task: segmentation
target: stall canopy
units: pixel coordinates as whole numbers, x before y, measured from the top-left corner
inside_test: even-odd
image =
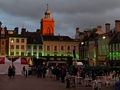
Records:
[[[12,66],[12,62],[9,60],[4,56],[5,57],[0,57],[0,74],[8,74],[8,70],[9,66]]]
[[[29,66],[27,61],[24,59],[20,57],[20,58],[13,62],[13,64],[15,67],[15,71],[16,75],[21,75],[23,70],[24,65],[25,67],[28,72],[28,66]]]
[[[81,62],[77,62],[77,65],[83,65],[83,63]]]

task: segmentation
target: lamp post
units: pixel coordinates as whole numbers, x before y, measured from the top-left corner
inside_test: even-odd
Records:
[[[12,62],[12,57],[11,53],[12,49],[11,51],[12,47],[11,46],[14,41],[12,40],[14,39],[10,39],[10,43],[9,41],[10,45],[9,50],[10,50],[9,55],[11,59]]]
[[[81,53],[82,51],[81,56],[83,60],[84,58],[84,42],[81,42]],[[86,67],[86,61],[84,59],[85,65]]]
[[[73,55],[74,59],[73,64],[74,65],[76,66],[77,64],[76,55],[75,46],[73,50]]]

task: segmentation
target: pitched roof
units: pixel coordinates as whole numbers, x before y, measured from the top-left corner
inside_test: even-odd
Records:
[[[30,32],[26,32],[25,35],[27,38],[27,44],[43,44],[41,36],[41,34]]]
[[[112,39],[109,44],[113,44],[120,43],[120,32],[116,33],[116,34]]]
[[[26,38],[26,36],[24,36],[21,34],[12,34],[10,35],[9,36],[9,37],[13,37],[20,38]]]
[[[64,42],[72,41],[70,42],[75,41],[68,36],[43,36],[43,41],[66,41]]]

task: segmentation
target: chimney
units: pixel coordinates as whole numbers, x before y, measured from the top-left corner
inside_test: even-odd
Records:
[[[79,26],[77,29],[76,27],[76,34],[80,32],[79,30]]]
[[[115,22],[115,26],[116,30],[114,31],[119,32],[120,32],[120,20],[116,20]]]
[[[110,23],[106,23],[105,25],[106,29],[106,33],[109,33],[110,31]]]
[[[18,27],[15,27],[14,30],[14,34],[18,34]]]
[[[36,33],[41,34],[41,30],[39,28],[38,30],[37,28]]]
[[[2,22],[0,20],[0,27],[1,29]]]
[[[99,34],[104,34],[104,32],[102,30],[102,26],[97,26],[97,30],[96,33]]]
[[[80,33],[79,28],[80,27],[76,28],[76,32],[75,39],[79,39],[79,31]]]
[[[25,35],[26,32],[26,28],[22,28],[21,34],[24,35]]]

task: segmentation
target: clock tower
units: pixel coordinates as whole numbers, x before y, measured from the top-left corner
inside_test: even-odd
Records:
[[[50,17],[51,12],[50,11],[48,8],[48,3],[47,6],[47,10],[45,12],[45,17],[41,19],[41,31],[42,35],[45,35],[54,36],[54,19]]]

